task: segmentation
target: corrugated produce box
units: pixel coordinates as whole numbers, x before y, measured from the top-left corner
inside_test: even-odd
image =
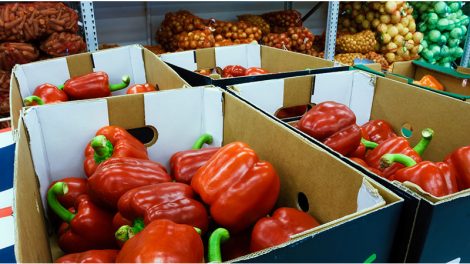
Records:
[[[306,196],[308,211],[321,222],[321,226],[293,237],[289,242],[252,255],[248,255],[239,260],[278,262],[283,261],[299,262],[304,261],[361,262],[371,257],[383,263],[389,259],[391,252],[390,248],[403,202],[401,198],[339,159],[313,144],[281,123],[257,110],[228,92],[218,88],[189,88],[150,93],[35,107],[26,109],[19,127],[19,139],[17,143],[14,188],[15,192],[16,254],[18,262],[49,262],[56,258],[57,246],[49,237],[43,206],[45,191],[50,182],[70,175],[83,176],[83,150],[88,141],[100,127],[107,125],[118,125],[128,129],[151,127],[156,134],[148,147],[149,157],[168,167],[168,159],[173,152],[189,149],[194,141],[203,133],[211,133],[214,138],[213,145],[223,145],[236,141],[245,142],[256,151],[260,158],[273,164],[281,180],[281,190],[277,205],[301,208],[298,196]]]
[[[20,110],[24,106],[23,99],[28,96],[32,95],[38,85],[49,83],[56,85],[62,84],[70,78],[75,77],[96,71],[103,71],[108,74],[110,83],[120,83],[123,75],[130,75],[130,82],[129,86],[147,82],[157,86],[161,90],[179,88],[188,84],[181,78],[156,55],[139,45],[131,45],[123,47],[104,50],[91,53],[86,53],[15,66],[12,72],[10,95],[10,104],[12,119],[12,126],[16,129]],[[126,93],[127,88],[119,91],[113,92],[113,95],[121,95]]]
[[[468,83],[468,79],[470,79],[470,74],[468,69],[459,67],[456,71],[448,68],[419,61],[407,61],[405,62],[396,62],[393,67],[392,74],[388,77],[404,82],[442,94],[447,95],[459,99],[468,101],[470,98],[470,83]],[[413,83],[415,81],[419,81],[423,76],[428,74],[434,76],[438,81],[444,85],[446,91],[441,91],[418,85]]]
[[[304,75],[319,72],[326,72],[343,70],[347,70],[347,67],[334,67],[334,63],[323,59],[299,53],[279,49],[256,44],[246,44],[244,45],[239,45],[201,49],[173,53],[161,54],[162,60],[169,64],[176,72],[192,86],[204,85],[208,85],[212,84],[224,88],[228,85],[255,81]],[[229,65],[240,65],[244,67],[261,67],[272,73],[267,74],[252,76],[239,77],[216,79],[196,73],[195,70],[206,69],[212,69],[216,67],[224,68]]]
[[[332,100],[348,105],[356,114],[358,126],[372,119],[383,119],[389,122],[398,134],[405,129],[414,131],[409,139],[411,145],[415,145],[420,139],[420,130],[429,127],[436,131],[433,140],[423,156],[423,160],[442,161],[446,155],[458,147],[470,145],[470,121],[470,105],[460,100],[448,97],[383,77],[356,70],[356,71],[329,73],[234,85],[231,89],[234,93],[262,109],[268,114],[273,115],[281,108],[322,102]],[[365,170],[362,170],[406,198],[400,229],[401,241],[397,241],[393,261],[402,263],[406,253],[408,262],[445,262],[460,257],[464,263],[470,261],[470,244],[468,238],[470,227],[467,223],[470,211],[470,190],[462,191],[458,193],[440,198],[436,198],[417,190],[417,186],[413,184],[405,186],[398,182],[391,182]],[[292,126],[292,129],[309,138],[316,143],[347,161],[348,159]]]

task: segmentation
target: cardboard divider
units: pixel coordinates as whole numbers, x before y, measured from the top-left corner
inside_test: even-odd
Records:
[[[70,75],[71,78],[76,77],[87,74],[93,72],[94,65],[92,56],[88,53],[81,53],[83,54],[79,54],[66,57],[66,60]]]
[[[319,149],[308,140],[229,93],[216,88],[189,88],[131,96],[125,96],[35,107],[29,108],[24,114],[24,119],[30,138],[23,129],[18,146],[17,163],[15,167],[17,186],[16,206],[17,222],[22,232],[17,241],[21,261],[51,261],[47,243],[41,199],[45,194],[45,188],[54,180],[72,175],[83,176],[83,150],[89,140],[100,127],[111,123],[123,126],[128,129],[143,125],[152,126],[158,130],[158,139],[154,145],[148,147],[149,158],[168,166],[168,158],[175,152],[190,148],[195,139],[202,133],[211,133],[214,138],[213,146],[237,141],[244,141],[257,152],[261,159],[271,162],[276,169],[281,180],[281,192],[278,205],[297,207],[298,192],[302,192],[308,197],[310,205],[309,212],[323,223],[334,222],[336,226],[347,220],[350,221],[373,214],[380,214],[385,207],[398,206],[403,200],[379,184],[365,178],[360,172],[323,150]],[[137,105],[128,118],[131,122],[117,118],[122,112],[122,108],[127,108]],[[50,126],[54,122],[67,118],[60,126]],[[36,207],[37,214],[28,214],[24,211]],[[31,243],[41,244],[35,247]]]
[[[109,125],[117,125],[128,128],[126,129],[139,128],[145,126],[145,119],[144,98],[144,94],[136,94],[127,97],[125,96],[120,96],[112,97],[107,100],[108,106]],[[129,118],[131,116],[134,118]]]

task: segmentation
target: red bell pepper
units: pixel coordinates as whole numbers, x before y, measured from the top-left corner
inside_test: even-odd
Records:
[[[298,106],[288,107],[279,109],[275,114],[276,117],[280,119],[284,119],[289,118],[301,116],[307,112],[308,108],[308,106],[306,105],[300,105]]]
[[[245,76],[251,76],[258,75],[267,74],[270,73],[266,70],[262,68],[258,67],[250,67],[245,70]]]
[[[362,137],[359,146],[351,153],[348,156],[348,157],[353,158],[357,158],[362,160],[366,158],[365,157],[367,150],[373,149],[378,146],[378,144],[374,142],[366,140],[364,137]]]
[[[382,166],[386,167],[392,165],[392,163],[399,163],[407,167],[398,170],[388,179],[403,182],[408,181],[416,184],[428,193],[437,197],[443,196],[454,193],[458,191],[457,185],[456,174],[452,167],[443,162],[436,163],[428,161],[423,161],[418,163],[412,158],[402,154],[385,154],[381,160]]]
[[[220,148],[218,147],[207,148],[201,149],[204,144],[211,144],[213,139],[211,135],[207,134],[203,134],[194,144],[191,150],[181,151],[176,153],[171,156],[170,161],[170,166],[173,178],[178,182],[189,184],[191,183],[192,178],[198,169],[204,165]]]
[[[348,155],[356,150],[360,144],[362,136],[360,127],[355,124],[353,124],[338,131],[326,139],[322,142],[327,146],[343,155]]]
[[[207,231],[209,221],[206,209],[203,204],[195,200],[194,193],[190,186],[182,183],[172,182],[171,182],[138,187],[130,190],[120,197],[118,204],[119,213],[126,219],[133,220],[137,218],[143,218],[145,225],[147,225],[151,222],[158,219],[167,219],[179,224],[186,224],[200,229],[203,233]]]
[[[390,138],[384,141],[375,148],[367,153],[365,157],[365,160],[370,167],[381,170],[384,178],[388,178],[392,175],[398,170],[404,167],[402,164],[396,163],[387,168],[382,167],[380,161],[383,155],[388,154],[403,154],[409,156],[417,162],[421,162],[422,160],[421,156],[431,141],[434,131],[428,128],[422,131],[422,137],[419,143],[413,148],[409,144],[406,138],[402,137],[396,137]]]
[[[237,65],[229,65],[225,67],[224,68],[222,71],[222,76],[223,78],[232,77],[236,77],[245,76],[246,67],[245,69],[243,66]]]
[[[351,157],[350,160],[351,160],[367,169],[372,172],[380,176],[382,176],[382,172],[379,170],[375,168],[370,167],[364,160],[356,157]]]
[[[63,87],[64,92],[70,97],[68,98],[75,100],[80,99],[84,99],[99,98],[104,97],[111,96],[111,92],[117,91],[125,88],[129,85],[130,81],[130,77],[126,75],[122,77],[122,82],[117,84],[109,84],[109,79],[108,75],[104,72],[94,72],[87,74],[72,78],[66,81]]]
[[[311,109],[299,120],[298,125],[299,129],[316,139],[322,141],[339,131],[356,123],[356,119],[355,114],[345,105],[331,101],[327,101],[316,105]]]
[[[213,231],[209,238],[208,249],[208,262],[211,263],[221,263],[222,261],[221,247],[221,243],[223,243],[230,240],[230,234],[228,230],[224,228],[217,228],[217,229]]]
[[[200,263],[204,261],[204,251],[202,239],[193,227],[182,224],[176,224],[168,220],[157,220],[152,222],[140,232],[125,242],[115,261],[117,262],[138,263]]]
[[[170,182],[172,179],[167,173],[165,168],[159,163],[153,161],[124,157],[118,158],[111,158],[101,163],[93,175],[88,180],[88,192],[92,199],[97,203],[116,210],[119,198],[129,190],[142,186],[166,182]]]
[[[457,179],[459,190],[464,190],[470,188],[470,146],[465,146],[457,149],[450,154],[445,158],[445,162],[452,166],[456,170],[457,174]]]
[[[397,136],[394,132],[390,124],[384,120],[372,120],[361,126],[362,133],[364,138],[371,141],[379,144],[386,140],[390,138],[397,137]]]
[[[48,83],[44,84],[40,85],[35,89],[35,91],[32,96],[29,96],[24,99],[23,102],[26,106],[40,105],[56,103],[68,101],[68,96],[64,91],[53,85]]]
[[[256,153],[244,143],[240,142],[233,142],[223,147],[202,167],[197,171],[192,180],[191,185],[195,191],[210,208],[211,215],[215,222],[235,233],[239,232],[253,224],[261,217],[267,214],[273,207],[278,197],[280,188],[280,180],[275,170],[271,164],[265,161],[260,161]]]
[[[91,250],[79,253],[75,253],[66,255],[61,257],[54,262],[56,263],[114,263],[116,259],[117,255],[119,251],[114,249],[105,249],[103,250]]]
[[[257,251],[284,243],[288,241],[291,236],[313,228],[320,225],[318,221],[309,214],[294,208],[282,207],[276,210],[271,217],[265,217],[259,220],[254,226],[251,238],[250,248],[252,252]]]
[[[59,235],[59,245],[62,250],[67,253],[78,252],[94,249],[111,249],[116,247],[112,223],[113,218],[112,214],[98,207],[92,203],[87,195],[81,195],[76,200],[74,209],[76,212],[75,214],[63,207],[57,200],[57,196],[66,194],[68,190],[66,182],[57,182],[48,190],[47,197],[48,205],[62,220],[68,224],[67,228],[61,228]]]
[[[85,152],[84,171],[89,178],[94,172],[99,164],[100,163],[111,157],[130,157],[142,159],[148,159],[147,149],[143,144],[123,128],[118,126],[105,126],[97,131],[95,136],[86,147]]]
[[[230,239],[224,242],[221,246],[222,260],[230,260],[246,255],[250,253],[250,242],[252,229],[250,228],[246,229],[240,233],[235,234],[230,236]]]
[[[87,194],[87,180],[83,178],[69,177],[68,178],[64,178],[60,180],[59,181],[67,184],[67,193],[58,197],[57,197],[59,202],[66,208],[70,208],[74,206],[76,200],[79,196],[83,194]],[[57,181],[53,181],[49,187],[50,188],[58,181]]]
[[[147,83],[143,84],[136,84],[128,88],[126,94],[136,94],[141,93],[152,92],[157,91],[155,86],[151,84]]]

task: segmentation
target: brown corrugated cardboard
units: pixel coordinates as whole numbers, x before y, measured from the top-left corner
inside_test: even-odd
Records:
[[[99,109],[107,108],[107,113],[96,113],[95,118],[85,122],[100,122],[101,116],[108,117],[110,123],[128,128],[134,128],[144,120],[144,125],[154,125],[159,131],[159,140],[169,140],[174,132],[180,133],[179,127],[186,127],[188,131],[213,130],[215,142],[222,136],[223,145],[234,141],[243,141],[250,145],[259,155],[261,159],[266,159],[274,165],[281,179],[281,192],[278,205],[298,206],[298,193],[303,192],[309,200],[309,212],[325,223],[314,232],[329,232],[344,222],[363,226],[364,221],[355,221],[355,219],[373,215],[378,218],[381,213],[400,205],[402,199],[372,180],[366,178],[358,171],[327,152],[319,149],[308,140],[273,119],[254,109],[244,102],[225,91],[213,89],[191,88],[140,95],[116,97],[65,104],[30,108],[24,116],[28,131],[36,136],[40,131],[43,141],[47,140],[49,131],[60,131],[41,128],[41,123],[28,123],[46,113],[54,113],[48,115],[49,121],[61,117],[65,111],[94,108]],[[51,262],[51,255],[47,241],[41,202],[37,182],[38,178],[43,179],[43,173],[31,161],[30,147],[37,156],[38,150],[49,156],[55,154],[37,147],[38,142],[30,142],[21,123],[15,171],[17,185],[15,207],[17,226],[21,228],[17,242],[17,259],[21,262]],[[128,109],[135,105],[144,105],[145,117],[137,112],[127,117],[132,121],[112,117],[121,113],[121,108]],[[171,96],[175,101],[166,108],[166,119],[164,108],[151,103],[163,96]],[[85,130],[80,125],[86,117],[74,119],[75,127],[63,129],[77,134]],[[362,195],[358,190],[367,192],[365,200],[374,201],[374,205],[365,207],[363,211],[356,212],[361,203]],[[186,106],[195,109],[203,109],[204,113],[186,112],[177,113],[177,109]],[[158,143],[152,146],[159,154],[169,151],[159,147]],[[337,237],[338,241],[356,240],[356,237]],[[203,100],[198,104],[188,106],[185,102]],[[77,151],[78,164],[83,153]],[[395,226],[380,226],[379,231]],[[73,152],[73,146],[61,146]],[[181,142],[174,142],[171,146],[176,147]],[[192,124],[181,124],[185,119]],[[381,256],[384,262],[389,256]],[[398,215],[387,216],[387,220]],[[378,194],[384,199],[381,203]],[[181,120],[173,118],[180,115]],[[388,253],[390,249],[381,249]],[[315,236],[307,235],[312,240]],[[288,247],[295,247],[291,242]],[[331,261],[336,258],[332,254]],[[218,124],[218,119],[224,123]],[[49,171],[55,171],[52,166]],[[26,211],[33,210],[34,214]],[[196,127],[192,123],[201,125]],[[221,127],[220,134],[216,135]],[[380,239],[393,239],[389,237]]]
[[[34,69],[45,72],[45,75],[53,77],[56,72],[52,69],[48,71],[48,65],[57,65],[63,60],[61,71],[64,76],[74,77],[104,69],[102,67],[113,69],[113,64],[129,65],[131,69],[127,74],[134,76],[139,76],[138,80],[131,79],[131,85],[136,82],[139,83],[147,82],[156,86],[161,90],[171,89],[189,86],[183,79],[179,77],[173,69],[160,60],[158,56],[139,45],[130,46],[89,53],[84,53],[51,60],[41,61],[23,65],[16,68],[12,74],[11,83],[11,105],[12,127],[16,128],[20,110],[23,106],[22,95],[31,95],[34,87],[25,88],[20,86],[17,78],[24,78],[23,83],[34,83],[34,79],[26,81],[29,77],[27,73],[32,73]],[[120,54],[125,53],[125,56],[119,56],[120,59],[127,57],[128,61],[112,61],[112,53]],[[94,62],[94,57],[107,53],[111,55],[109,60],[98,58],[100,65]],[[120,75],[114,74],[108,72],[110,76],[110,80],[113,78],[120,78]],[[116,94],[123,94],[126,90],[113,93]],[[28,70],[23,72],[22,68],[27,68]],[[24,91],[27,89],[31,91]]]

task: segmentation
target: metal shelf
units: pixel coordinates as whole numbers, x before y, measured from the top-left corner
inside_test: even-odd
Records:
[[[80,12],[82,20],[85,39],[87,46],[87,50],[91,52],[98,50],[98,42],[96,29],[94,9],[93,2],[89,1],[80,1]]]

